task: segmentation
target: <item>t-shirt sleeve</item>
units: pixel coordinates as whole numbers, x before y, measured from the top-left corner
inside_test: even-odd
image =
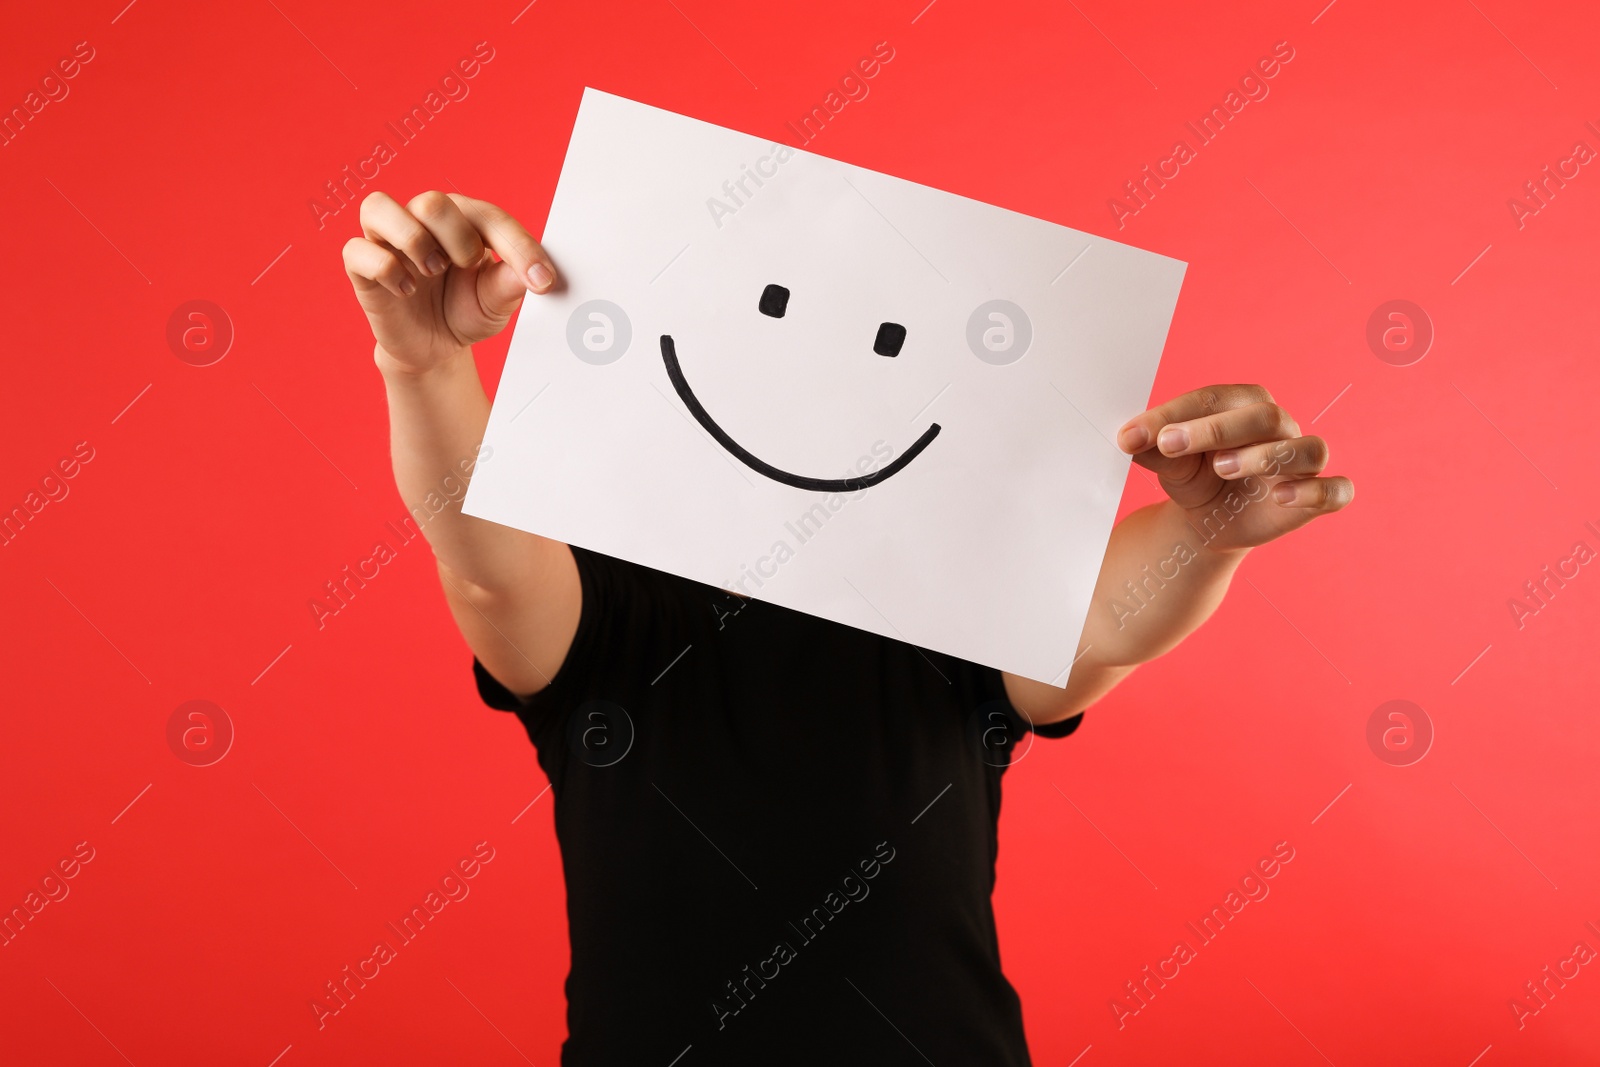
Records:
[[[1047,738],[1062,738],[1071,734],[1081,725],[1085,712],[1080,712],[1071,717],[1051,723],[1034,724],[1031,729],[1036,735]]]
[[[473,661],[473,672],[479,696],[488,707],[497,710],[515,712],[523,710],[525,706],[524,702],[493,677],[474,656]]]
[[[1030,731],[1039,736],[1052,739],[1065,737],[1076,731],[1081,724],[1085,713],[1081,712],[1065,719],[1049,723],[1034,723],[1012,703],[1006,690],[1003,673],[996,668],[981,668],[977,691],[979,699],[986,701],[985,707],[1000,707],[1009,721],[1008,729],[1013,743],[1019,742],[1024,732]]]

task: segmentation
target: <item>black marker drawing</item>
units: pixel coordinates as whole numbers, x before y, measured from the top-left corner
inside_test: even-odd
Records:
[[[836,479],[819,479],[789,473],[766,463],[733,440],[712,418],[694,394],[681,371],[673,338],[663,333],[660,340],[663,359],[668,376],[681,400],[704,429],[732,455],[757,472],[773,480],[800,489],[829,493],[858,491],[883,481],[902,470],[925,449],[940,432],[940,424],[934,423],[896,460],[884,468],[866,475]],[[897,356],[905,340],[906,329],[898,324],[885,322],[880,327],[873,350],[881,356]],[[790,291],[778,285],[768,285],[762,295],[758,310],[771,317],[782,318],[786,310]]]

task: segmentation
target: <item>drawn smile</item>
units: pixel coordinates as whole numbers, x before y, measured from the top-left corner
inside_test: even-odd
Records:
[[[664,365],[677,394],[702,427],[727,451],[753,470],[772,480],[800,489],[826,493],[854,492],[867,488],[886,480],[902,470],[924,450],[941,431],[940,424],[934,423],[896,460],[882,469],[864,475],[837,479],[821,479],[798,475],[782,470],[762,460],[739,444],[717,424],[694,394],[682,372],[672,336],[663,334],[660,341]],[[897,358],[905,342],[907,333],[904,326],[891,322],[882,322],[873,344],[873,352],[880,356]],[[789,289],[777,284],[767,284],[760,297],[757,310],[764,316],[781,320],[786,315],[791,294]]]
[[[941,426],[934,422],[901,456],[884,468],[862,476],[836,479],[821,479],[794,474],[780,469],[764,461],[740,445],[720,427],[697,399],[682,372],[677,356],[673,339],[670,335],[662,335],[660,344],[666,371],[679,397],[702,427],[731,454],[753,470],[773,480],[799,489],[828,493],[852,492],[867,488],[886,480],[902,470],[924,450],[940,432]]]

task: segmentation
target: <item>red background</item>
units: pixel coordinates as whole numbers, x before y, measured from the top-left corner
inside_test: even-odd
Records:
[[[1158,399],[1210,382],[1259,381],[1332,446],[1332,468],[1358,484],[1353,506],[1251,556],[1212,622],[1095,707],[1077,737],[1037,748],[1008,775],[996,908],[1037,1063],[1530,1064],[1600,1062],[1600,965],[1586,966],[1520,1027],[1509,1002],[1582,941],[1600,950],[1594,654],[1600,575],[1587,566],[1519,630],[1506,601],[1600,526],[1593,414],[1600,178],[1589,165],[1521,228],[1506,202],[1580,140],[1600,149],[1599,16],[1574,4],[1474,2],[1188,5],[820,2],[786,8],[714,0],[325,5],[299,0],[219,6],[107,0],[8,13],[0,106],[12,108],[83,39],[96,56],[0,155],[6,351],[0,506],[9,512],[82,440],[95,456],[0,554],[3,623],[0,908],[12,909],[82,840],[96,856],[0,955],[7,1060],[84,1063],[554,1063],[562,1036],[566,952],[561,871],[542,776],[517,721],[481,707],[420,541],[318,631],[307,603],[404,513],[389,476],[382,388],[338,258],[355,210],[319,229],[307,203],[482,40],[496,57],[374,183],[400,196],[452,186],[503,204],[539,232],[585,84],[779,141],[880,40],[896,57],[811,145],[814,151],[1176,256],[1190,265],[1155,392]],[[481,840],[496,852],[459,901],[320,1032],[309,1002]],[[1281,840],[1296,856],[1220,937],[1120,1029],[1108,1003]],[[1284,39],[1296,58],[1122,230],[1106,202]],[[1423,306],[1437,333],[1427,357],[1405,368],[1379,361],[1364,339],[1372,309],[1399,297]],[[179,361],[164,339],[169,314],[193,298],[220,304],[237,330],[227,358],[204,368]],[[221,763],[190,767],[167,746],[167,720],[193,698],[222,705],[237,735]],[[1367,746],[1367,718],[1391,698],[1417,702],[1437,733],[1420,763],[1392,767]],[[1124,509],[1155,498],[1136,469]],[[479,352],[492,379],[505,338]]]

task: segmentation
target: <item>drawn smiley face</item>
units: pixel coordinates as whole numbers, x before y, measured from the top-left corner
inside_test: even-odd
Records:
[[[826,493],[854,492],[882,482],[902,470],[924,450],[941,431],[940,425],[933,422],[900,457],[885,467],[866,475],[836,479],[821,479],[790,473],[767,463],[740,445],[718,425],[695,396],[680,367],[673,338],[663,333],[660,340],[663,361],[668,375],[681,400],[704,429],[733,456],[763,476],[795,488]],[[885,322],[880,325],[872,350],[879,356],[897,357],[906,339],[906,328],[900,324]],[[775,318],[785,317],[790,290],[775,284],[768,284],[761,295],[758,308],[762,314]]]

